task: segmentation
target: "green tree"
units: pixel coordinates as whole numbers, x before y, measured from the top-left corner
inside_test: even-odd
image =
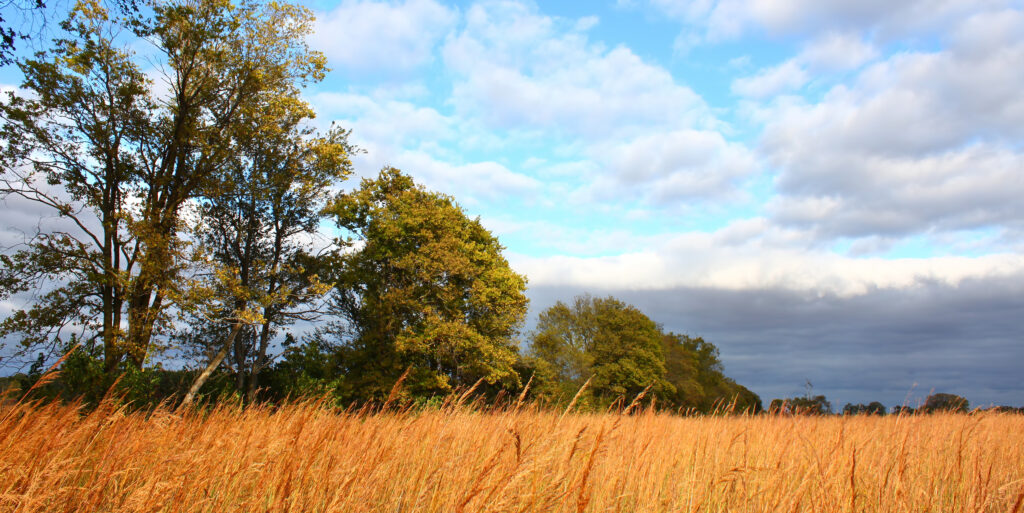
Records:
[[[797,397],[786,399],[773,399],[768,410],[775,413],[807,415],[828,415],[832,413],[832,409],[831,404],[824,395],[813,396],[808,395],[803,397]]]
[[[556,381],[541,386],[542,390],[556,399],[571,397],[585,381],[590,380],[590,393],[606,402],[621,396],[635,395],[650,385],[653,395],[664,397],[676,392],[675,387],[666,380],[666,363],[661,330],[654,322],[636,308],[612,297],[596,298],[589,296],[577,296],[571,306],[560,301],[540,314],[539,321],[530,341],[530,353],[546,367]]]
[[[526,313],[525,278],[512,270],[502,254],[503,246],[477,219],[470,219],[450,197],[426,190],[396,168],[385,168],[376,179],[364,179],[358,189],[339,196],[329,210],[342,230],[349,234],[338,243],[349,248],[324,264],[322,275],[336,286],[331,310],[342,319],[318,335],[323,342],[338,348],[342,377],[339,392],[344,399],[383,399],[403,372],[410,370],[404,389],[419,395],[444,393],[458,386],[471,385],[480,378],[491,384],[519,385],[514,366],[517,359],[516,335]]]
[[[701,338],[669,333],[663,337],[666,357],[667,379],[676,389],[676,393],[667,399],[673,406],[707,413],[716,411],[749,412],[755,413],[761,411],[761,401],[759,396],[725,375],[717,347]]]
[[[855,404],[847,403],[843,408],[843,415],[886,415],[886,409],[884,405],[878,401],[874,401],[866,405],[862,403]]]
[[[275,104],[301,103],[300,86],[323,77],[326,62],[321,54],[307,50],[305,42],[312,20],[309,10],[283,4],[222,0],[183,0],[157,4],[148,17],[112,18],[96,0],[80,0],[62,26],[64,33],[49,50],[19,64],[28,96],[11,95],[0,106],[1,131],[5,144],[0,151],[0,195],[32,202],[67,220],[70,227],[38,233],[15,253],[2,256],[2,296],[35,288],[44,291],[28,309],[16,312],[0,325],[0,337],[20,332],[26,351],[41,346],[58,349],[61,329],[71,324],[102,340],[104,365],[109,373],[123,362],[138,369],[158,347],[155,337],[169,327],[171,306],[187,307],[193,282],[182,278],[188,243],[182,236],[182,210],[197,199],[222,193],[223,174],[240,156],[238,143],[250,133],[254,114],[276,96]],[[152,43],[164,88],[157,88],[142,70],[154,64],[133,52],[132,45]]]
[[[320,280],[309,263],[318,257],[308,252],[308,241],[316,237],[331,190],[351,173],[348,132],[336,129],[321,138],[300,124],[314,115],[307,104],[294,102],[275,106],[276,96],[268,96],[266,105],[253,114],[251,134],[237,142],[241,156],[224,171],[223,193],[208,199],[203,205],[195,229],[197,239],[212,258],[211,289],[216,292],[193,320],[194,326],[188,337],[205,354],[213,354],[183,400],[189,403],[212,372],[227,360],[235,375],[237,391],[254,400],[260,372],[271,364],[268,349],[272,338],[280,328],[300,320],[309,321],[319,318],[329,286]]]
[[[925,402],[921,407],[920,410],[927,413],[942,412],[955,412],[964,413],[969,411],[969,404],[968,400],[958,395],[945,393],[936,393],[928,396]]]

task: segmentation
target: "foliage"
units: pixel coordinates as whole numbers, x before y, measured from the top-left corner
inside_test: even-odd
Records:
[[[270,365],[269,344],[280,328],[298,322],[318,319],[331,286],[320,280],[315,271],[317,256],[309,252],[309,241],[316,239],[330,190],[352,173],[346,131],[333,129],[321,138],[299,124],[313,115],[306,104],[277,108],[271,103],[261,110],[249,136],[240,142],[241,155],[224,173],[222,192],[204,202],[194,230],[201,249],[209,252],[209,262],[215,272],[208,275],[206,287],[213,294],[191,319],[193,327],[185,340],[202,353],[213,354],[184,401],[188,403],[207,377],[224,361],[236,377],[236,391],[254,399],[260,373]]]
[[[0,134],[6,142],[0,154],[0,195],[32,202],[67,221],[64,225],[37,233],[16,254],[3,256],[2,297],[32,289],[44,291],[36,302],[0,324],[0,336],[22,333],[23,351],[40,349],[56,354],[63,329],[71,325],[102,341],[104,369],[113,375],[123,361],[138,370],[160,347],[156,337],[171,328],[171,307],[188,310],[195,293],[193,281],[185,279],[188,241],[182,237],[183,210],[201,197],[218,195],[225,175],[240,158],[240,142],[253,135],[254,117],[277,105],[282,113],[302,104],[300,86],[323,77],[325,66],[323,56],[306,48],[305,37],[312,25],[309,10],[283,4],[220,0],[193,2],[185,0],[156,4],[148,16],[112,17],[97,0],[80,0],[60,27],[65,31],[46,52],[19,63],[24,78],[22,97],[12,93],[0,106]],[[150,44],[163,61],[157,63],[165,93],[143,71],[154,63],[136,54],[132,45]]]
[[[525,278],[513,271],[502,255],[503,246],[477,219],[470,219],[450,197],[426,190],[395,168],[385,168],[376,179],[364,179],[358,189],[338,196],[330,210],[338,226],[349,235],[338,242],[349,250],[324,261],[322,275],[336,286],[331,311],[342,319],[320,333],[321,340],[337,348],[343,377],[338,393],[345,399],[385,399],[398,378],[409,369],[404,390],[423,396],[446,393],[455,387],[472,385],[475,381],[519,385],[514,367],[517,357],[516,333],[526,313]]]
[[[319,337],[313,337],[298,346],[289,333],[285,342],[286,350],[282,358],[275,363],[266,373],[263,380],[265,387],[264,398],[279,400],[290,398],[295,399],[306,397],[320,397],[326,395],[336,398],[334,394],[340,387],[341,380],[345,377],[340,373],[339,351]]]
[[[738,412],[760,412],[762,407],[759,396],[726,376],[720,360],[717,347],[701,338],[671,333],[663,335],[666,359],[667,378],[676,388],[676,394],[668,398],[670,404],[678,408],[707,412],[727,409]]]
[[[612,297],[596,298],[589,296],[577,296],[570,306],[560,301],[541,313],[536,327],[530,338],[530,354],[542,363],[545,377],[550,376],[553,381],[540,383],[539,391],[555,400],[562,400],[572,397],[583,384],[589,381],[588,394],[601,402],[606,403],[621,396],[635,396],[648,387],[659,397],[665,397],[675,392],[675,387],[666,380],[665,358],[662,345],[662,334],[658,326],[639,310]]]
[[[585,382],[590,381],[582,401],[603,405],[618,398],[631,399],[649,386],[648,393],[659,400],[663,406],[705,412],[732,407],[736,411],[760,411],[760,400],[756,395],[723,375],[716,347],[700,338],[663,332],[659,326],[636,308],[612,297],[596,298],[584,295],[576,297],[570,305],[560,301],[540,314],[537,326],[530,339],[530,365],[538,378],[538,395],[554,402],[564,402],[572,398]]]
[[[877,401],[874,401],[868,404],[855,404],[847,403],[843,408],[843,415],[886,415],[886,407],[881,403]]]
[[[768,412],[786,414],[809,415],[827,415],[832,413],[832,408],[831,404],[824,395],[808,396],[802,397],[797,397],[786,399],[773,399],[770,404]]]
[[[968,400],[955,394],[941,393],[936,393],[928,396],[925,402],[920,408],[921,412],[925,413],[944,412],[965,412],[969,411],[969,404]]]
[[[35,18],[37,13],[45,8],[44,0],[8,0],[0,6],[0,66],[12,65],[18,41],[30,39],[31,34],[11,26],[10,16],[13,14],[15,18],[23,17]],[[18,11],[17,14],[11,11]]]

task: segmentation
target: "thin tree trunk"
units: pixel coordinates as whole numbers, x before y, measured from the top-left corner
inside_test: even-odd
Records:
[[[184,398],[179,408],[184,408],[191,404],[200,388],[208,379],[213,372],[223,361],[229,352],[236,338],[243,327],[243,323],[237,322],[232,328],[232,330],[219,352],[214,356],[205,368],[194,380],[188,392]]]
[[[236,336],[234,339],[234,350],[236,373],[236,389],[238,393],[244,395],[245,391],[246,365],[247,356],[244,344],[244,337]]]
[[[248,386],[247,396],[250,403],[255,400],[255,396],[258,386],[258,377],[263,368],[267,366],[267,353],[270,337],[270,328],[271,324],[269,321],[265,321],[261,328],[259,348],[250,376],[250,380]],[[266,319],[270,317],[269,309],[266,309],[264,314]]]

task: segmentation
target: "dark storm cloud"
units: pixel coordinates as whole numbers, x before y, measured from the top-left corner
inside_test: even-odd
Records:
[[[909,289],[875,290],[860,296],[815,295],[781,290],[738,291],[684,288],[657,291],[589,290],[594,295],[611,294],[638,307],[669,330],[703,337],[719,347],[727,375],[757,392],[765,403],[776,397],[802,396],[807,379],[813,384],[815,394],[824,393],[838,410],[845,403],[880,401],[889,406],[907,403],[915,405],[932,391],[955,393],[967,397],[973,405],[1001,404],[1024,405],[1024,278],[963,281],[958,287],[926,282]],[[561,287],[531,287],[533,315],[558,300],[585,291]]]

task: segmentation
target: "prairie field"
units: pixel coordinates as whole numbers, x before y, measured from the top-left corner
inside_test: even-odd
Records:
[[[71,405],[9,405],[0,410],[0,511],[37,512],[81,511],[184,512],[522,512],[799,511],[844,512],[1024,512],[1024,415],[991,414],[870,417],[732,416],[683,417],[649,411],[632,414],[565,414],[527,407],[522,409],[450,408],[435,410],[375,413],[332,410],[310,402],[276,407],[217,407],[211,410],[129,412],[106,403],[90,413]]]

